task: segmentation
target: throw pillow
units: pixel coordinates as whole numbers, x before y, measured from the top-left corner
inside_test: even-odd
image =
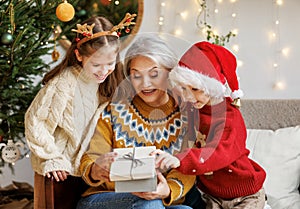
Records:
[[[300,209],[300,197],[298,188],[300,181],[300,126],[292,127],[282,128],[274,131],[268,130],[248,129],[247,131],[248,135],[246,145],[250,152],[249,157],[257,162],[265,169],[267,176],[264,185],[268,199],[268,204],[274,209]]]

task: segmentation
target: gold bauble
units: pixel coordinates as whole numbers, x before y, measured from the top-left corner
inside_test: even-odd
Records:
[[[56,50],[55,49],[52,53],[52,59],[53,61],[57,61],[59,59],[60,55],[60,53]]]
[[[58,5],[56,9],[56,15],[58,19],[64,22],[68,22],[68,21],[72,20],[75,14],[75,10],[73,6],[69,3],[66,1],[64,1],[64,2]]]

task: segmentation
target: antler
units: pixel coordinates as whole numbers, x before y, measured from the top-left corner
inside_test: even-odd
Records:
[[[133,21],[133,19],[138,15],[134,14],[126,13],[125,17],[123,19],[118,25],[114,26],[111,30],[111,32],[114,32],[120,29],[124,29],[124,27],[129,27],[127,26],[133,25],[136,23],[131,21]]]

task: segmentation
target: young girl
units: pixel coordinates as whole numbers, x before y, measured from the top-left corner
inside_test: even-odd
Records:
[[[192,46],[183,56],[180,61],[181,67],[173,70],[170,74],[170,79],[176,86],[181,88],[182,96],[185,100],[191,103],[199,111],[194,110],[199,123],[196,127],[198,133],[194,148],[190,148],[176,156],[180,159],[180,165],[177,169],[185,174],[197,175],[197,186],[204,193],[203,197],[206,203],[206,209],[233,208],[238,209],[251,208],[260,209],[264,208],[265,202],[265,196],[263,186],[266,174],[262,167],[248,158],[249,151],[246,147],[245,143],[246,139],[246,129],[243,118],[237,106],[237,99],[242,96],[242,92],[239,88],[237,77],[235,72],[236,68],[236,60],[233,54],[225,48],[208,42],[199,42]],[[232,98],[225,96],[225,82],[231,91]]]
[[[164,169],[168,168],[174,158],[179,162],[177,158],[170,156],[182,150],[184,138],[187,131],[187,126],[186,115],[182,114],[172,95],[168,91],[168,75],[170,71],[177,63],[176,57],[163,41],[154,35],[139,37],[128,50],[125,56],[125,67],[130,86],[134,90],[130,93],[130,87],[126,88],[127,94],[125,99],[117,98],[110,103],[101,114],[95,133],[90,143],[89,149],[82,157],[80,169],[83,174],[83,178],[90,187],[83,195],[84,196],[79,202],[77,209],[93,209],[100,208],[105,209],[116,208],[129,209],[133,208],[137,209],[156,208],[154,209],[173,208],[191,208],[183,205],[176,205],[183,202],[183,197],[193,185],[195,180],[195,176],[189,175],[184,175],[173,169],[171,171],[157,174],[158,178],[157,190],[153,192],[119,193],[114,193],[114,183],[109,180],[109,171],[110,165],[116,157],[116,153],[111,151],[114,148],[120,148],[146,146],[155,146],[160,150],[155,152],[163,156],[164,160],[157,159]]]
[[[42,81],[44,85],[38,93],[28,109],[25,116],[25,133],[28,145],[31,151],[31,161],[34,172],[35,170],[35,183],[34,188],[42,188],[42,182],[36,180],[40,176],[54,177],[58,181],[64,181],[68,175],[75,176],[80,176],[79,167],[81,156],[88,145],[89,140],[92,135],[97,122],[101,108],[99,106],[111,98],[114,93],[117,86],[123,79],[123,75],[121,67],[119,63],[119,52],[120,44],[119,37],[114,33],[110,31],[113,26],[105,17],[92,17],[81,24],[77,26],[77,38],[73,40],[72,44],[68,50],[63,61],[51,71],[46,74]],[[35,192],[35,200],[39,201],[38,192]]]

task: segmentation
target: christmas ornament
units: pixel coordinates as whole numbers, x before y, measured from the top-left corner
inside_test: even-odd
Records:
[[[56,9],[56,15],[58,19],[64,22],[68,22],[68,21],[72,20],[75,14],[75,10],[73,6],[69,3],[68,4],[67,0],[64,0],[64,2],[58,5]]]
[[[61,32],[57,29],[58,30],[54,30],[54,49],[52,53],[52,59],[53,61],[57,61],[59,59],[60,55],[61,54],[57,51],[56,46],[56,40],[60,33]]]
[[[8,33],[4,33],[1,37],[1,43],[4,44],[11,44],[13,42],[13,38],[12,34]]]
[[[111,2],[111,0],[100,0],[100,3],[104,6],[108,6]]]
[[[87,14],[87,11],[83,9],[82,9],[78,11],[76,15],[79,17],[83,17],[84,16]]]
[[[54,50],[52,53],[52,59],[53,61],[57,61],[59,59],[60,55],[60,54],[56,49],[55,47]]]
[[[13,140],[8,140],[7,144],[3,143],[0,143],[0,150],[3,146],[4,148],[2,150],[2,158],[5,162],[9,163],[13,163],[17,161],[20,158],[21,154],[19,150],[18,146],[23,147],[24,147],[24,144],[21,142],[14,143]]]

